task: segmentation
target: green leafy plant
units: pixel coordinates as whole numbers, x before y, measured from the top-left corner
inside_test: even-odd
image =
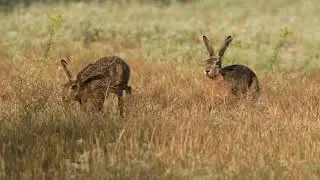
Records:
[[[273,55],[269,58],[268,63],[270,69],[274,69],[276,64],[278,63],[279,59],[279,55],[281,51],[281,50],[284,46],[288,39],[289,38],[293,35],[293,32],[288,29],[290,28],[286,27],[284,27],[280,29],[280,38],[276,44],[274,48],[274,50]]]
[[[44,48],[44,52],[43,59],[45,60],[47,59],[51,48],[53,43],[54,38],[56,34],[59,30],[63,24],[65,20],[63,14],[59,13],[54,13],[56,14],[47,14],[48,19],[50,20],[50,24],[48,26],[49,33],[49,37],[45,43]]]

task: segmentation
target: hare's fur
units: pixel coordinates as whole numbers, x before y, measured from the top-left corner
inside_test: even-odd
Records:
[[[203,40],[209,54],[209,58],[206,60],[206,64],[205,73],[207,77],[213,80],[222,79],[227,82],[231,84],[230,89],[226,90],[231,92],[231,94],[238,97],[244,95],[245,95],[249,98],[258,99],[260,92],[260,87],[258,79],[255,73],[249,68],[245,66],[241,65],[233,65],[222,67],[222,62],[225,51],[231,42],[233,37],[229,36],[227,37],[221,46],[218,52],[218,56],[217,57],[212,46],[210,42],[205,35],[203,36]]]
[[[120,58],[116,56],[107,56],[99,59],[93,63],[89,64],[80,71],[77,75],[76,79],[74,80],[71,72],[67,64],[67,59],[65,58],[60,61],[65,71],[69,81],[63,85],[62,99],[66,103],[72,101],[78,101],[82,109],[86,111],[101,111],[103,108],[104,101],[109,92],[116,94],[118,98],[118,103],[120,115],[123,116],[123,91],[126,91],[126,94],[131,94],[131,88],[128,84],[130,77],[130,69],[128,65],[125,61]]]

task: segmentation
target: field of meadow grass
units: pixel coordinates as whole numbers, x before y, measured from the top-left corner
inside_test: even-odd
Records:
[[[316,179],[320,178],[320,40],[320,5],[317,0],[280,0],[255,1],[251,0],[204,0],[180,4],[163,5],[148,3],[79,3],[42,5],[34,4],[27,8],[20,7],[8,12],[0,12],[0,145],[0,179],[186,179]],[[124,119],[118,116],[115,96],[107,97],[103,116],[89,116],[81,112],[76,104],[64,109],[61,100],[61,85],[68,80],[60,65],[60,58],[68,55],[73,73],[77,73],[87,64],[101,57],[115,55],[125,59],[131,68],[132,97],[125,98],[126,112]],[[224,66],[236,63],[246,65],[255,70],[261,85],[261,95],[257,103],[241,101],[231,103],[226,101],[219,86],[204,76],[204,60],[209,56],[202,41],[202,34],[207,35],[217,49],[226,36],[232,35],[234,39],[225,53]]]

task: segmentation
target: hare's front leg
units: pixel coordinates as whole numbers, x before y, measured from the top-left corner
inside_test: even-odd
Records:
[[[126,95],[130,95],[129,96],[132,94],[132,90],[131,86],[127,86],[125,90],[126,91]]]
[[[102,111],[104,106],[105,96],[106,96],[106,92],[101,88],[102,89],[98,89],[95,91],[95,95],[92,104],[93,102],[93,104],[96,108],[97,111]]]
[[[104,93],[103,89],[97,89],[92,92],[87,94],[84,98],[82,105],[82,109],[87,112],[101,112],[103,109],[105,98],[105,91]]]

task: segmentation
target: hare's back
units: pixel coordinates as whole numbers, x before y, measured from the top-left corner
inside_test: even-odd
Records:
[[[111,68],[115,66],[120,67],[124,70],[130,71],[128,64],[122,59],[120,57],[114,56],[106,56],[108,57],[104,57],[99,59],[94,63],[102,67],[103,68]]]
[[[102,71],[101,67],[94,63],[89,63],[91,64],[86,65],[77,75],[76,79],[78,83],[82,84],[86,82],[94,77],[103,76],[105,76]]]
[[[96,61],[96,64],[100,66],[103,70],[104,73],[110,77],[111,81],[111,85],[114,85],[127,84],[129,80],[130,76],[130,69],[127,63],[122,59],[116,56],[107,56],[109,57],[104,57]]]
[[[245,66],[241,65],[231,65],[223,68],[221,74],[222,72],[223,77],[228,80],[245,80],[249,82],[250,82],[255,79],[257,79],[256,74],[249,68]]]

